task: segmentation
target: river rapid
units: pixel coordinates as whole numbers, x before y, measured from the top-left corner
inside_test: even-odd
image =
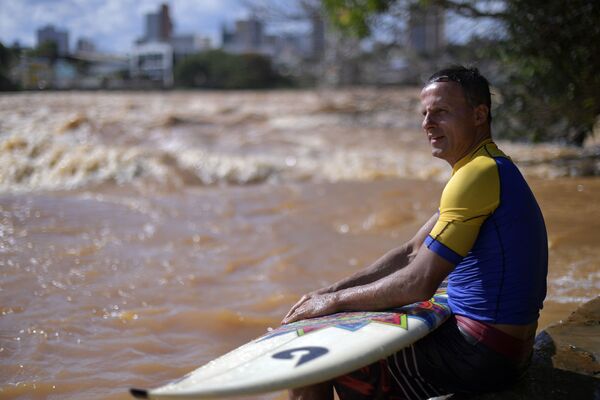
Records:
[[[450,177],[450,166],[432,157],[420,125],[418,89],[376,89],[252,92],[78,92],[10,94],[0,96],[0,397],[4,399],[128,399],[128,387],[153,387],[174,379],[278,325],[283,315],[301,294],[330,283],[372,262],[383,253],[406,240],[436,211],[443,184]],[[500,143],[500,147],[519,164],[541,205],[549,233],[550,260],[547,296],[540,320],[540,328],[564,318],[580,304],[596,296],[600,288],[600,179],[580,176],[599,171],[598,161],[581,150],[562,146]],[[259,398],[285,398],[281,392]]]

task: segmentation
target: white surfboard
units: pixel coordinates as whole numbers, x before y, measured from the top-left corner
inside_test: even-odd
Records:
[[[441,288],[431,300],[381,312],[349,312],[300,321],[282,326],[214,360],[179,379],[164,386],[149,390],[131,389],[131,394],[136,397],[153,399],[214,398],[256,394],[304,386],[325,381],[350,372],[386,357],[420,339],[436,328],[450,316],[445,289]]]

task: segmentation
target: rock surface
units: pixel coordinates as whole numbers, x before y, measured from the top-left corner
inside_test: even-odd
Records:
[[[561,321],[543,330],[536,338],[532,363],[523,379],[514,386],[501,392],[473,395],[466,395],[458,394],[451,396],[451,400],[470,400],[474,399],[489,400],[556,400],[560,399],[577,400],[593,399],[600,400],[600,296],[579,307],[566,321]]]

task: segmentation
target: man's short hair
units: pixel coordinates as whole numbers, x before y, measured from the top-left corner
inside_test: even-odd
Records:
[[[427,85],[437,82],[454,82],[459,84],[462,88],[468,103],[471,107],[475,107],[481,104],[487,105],[489,111],[488,116],[488,122],[491,126],[492,117],[491,110],[491,97],[488,80],[482,76],[477,68],[473,67],[469,68],[459,65],[453,65],[434,73],[427,81]]]

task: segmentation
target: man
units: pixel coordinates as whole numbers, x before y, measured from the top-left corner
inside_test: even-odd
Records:
[[[410,241],[386,254],[369,267],[328,287],[305,295],[291,309],[282,323],[349,310],[381,310],[429,299],[444,279],[448,276],[448,297],[453,316],[434,332],[399,353],[333,381],[291,391],[290,397],[298,399],[329,399],[334,385],[341,399],[418,399],[459,392],[480,392],[501,389],[516,381],[526,369],[530,357],[539,314],[546,292],[547,258],[547,236],[542,214],[530,189],[515,165],[497,147],[491,139],[491,99],[488,81],[475,69],[458,66],[442,70],[431,76],[421,93],[422,127],[430,144],[433,156],[446,160],[454,170],[441,196],[439,211],[430,218]]]

